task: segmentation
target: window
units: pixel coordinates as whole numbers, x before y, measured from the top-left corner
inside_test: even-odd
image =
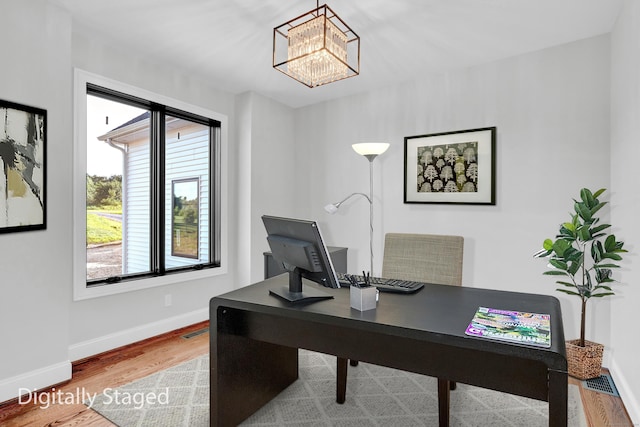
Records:
[[[200,193],[199,178],[192,179],[176,180],[172,184],[171,235],[172,242],[171,247],[171,255],[177,257],[184,257],[198,259],[199,247],[199,236],[202,230],[204,233],[207,229],[201,229],[200,214]]]
[[[84,234],[76,233],[74,252],[78,256],[81,243],[86,260],[82,273],[83,286],[74,285],[76,299],[142,288],[185,279],[182,275],[192,275],[196,272],[220,270],[223,248],[221,212],[223,186],[221,170],[222,116],[139,90],[96,78],[82,72],[76,72],[76,88],[84,92],[76,97],[76,121],[80,122],[76,132],[77,168],[84,171],[84,194],[75,193],[75,212],[85,218]],[[74,269],[74,282],[80,282],[80,263]],[[75,176],[80,177],[80,171],[76,170]]]

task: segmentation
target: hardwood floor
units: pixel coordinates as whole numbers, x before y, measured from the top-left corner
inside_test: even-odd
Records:
[[[76,394],[78,390],[84,390],[88,393],[100,393],[107,387],[117,387],[205,354],[209,352],[209,334],[205,333],[188,339],[182,338],[183,335],[208,327],[208,322],[203,322],[123,347],[73,363],[73,378],[68,382],[55,387],[53,392],[72,393]],[[17,401],[0,406],[0,425],[13,427],[54,426],[90,426],[95,427],[112,426],[114,425],[80,402],[66,403],[57,403],[45,409],[41,409],[38,403],[21,404]],[[38,402],[45,400],[38,398]]]
[[[634,427],[620,397],[616,397],[611,395],[594,391],[583,387],[582,382],[570,377],[569,382],[580,386],[582,402],[585,409],[585,414],[589,427]],[[603,369],[602,374],[609,373],[608,369]]]
[[[73,377],[70,381],[38,394],[38,398],[28,403],[21,403],[17,400],[0,405],[0,425],[15,427],[50,426],[63,427],[78,426],[101,427],[113,427],[114,425],[80,402],[57,402],[44,409],[39,406],[46,406],[47,397],[68,393],[77,394],[79,389],[89,393],[100,393],[107,387],[117,387],[207,353],[209,349],[209,336],[206,332],[187,339],[183,336],[208,328],[208,322],[203,322],[123,347],[73,363]],[[620,398],[615,397],[583,388],[580,381],[570,378],[569,382],[581,386],[581,395],[587,418],[590,427],[633,427],[630,419]]]

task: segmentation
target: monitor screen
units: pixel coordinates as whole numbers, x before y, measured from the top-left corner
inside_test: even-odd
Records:
[[[271,290],[270,293],[293,303],[302,302],[310,302],[328,298],[332,298],[329,294],[309,287],[302,289],[302,277],[326,287],[339,288],[340,286],[328,252],[319,228],[315,221],[270,216],[264,215],[262,219],[267,233],[267,239],[274,259],[283,264],[285,270],[289,272],[289,287]]]

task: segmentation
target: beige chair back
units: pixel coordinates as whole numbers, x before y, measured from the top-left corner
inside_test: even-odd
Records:
[[[462,282],[463,251],[464,239],[460,236],[418,234],[386,233],[385,240],[382,271],[381,277],[430,283],[461,286]]]

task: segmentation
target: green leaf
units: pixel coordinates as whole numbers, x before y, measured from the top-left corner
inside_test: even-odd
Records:
[[[594,267],[596,270],[599,269],[620,268],[618,265],[614,264],[595,264]]]
[[[560,270],[548,270],[543,273],[543,275],[569,275],[565,272]]]
[[[623,242],[617,241],[615,235],[611,234],[605,240],[604,246],[606,251],[609,252],[613,252],[618,251],[622,249],[624,244]]]
[[[550,259],[549,262],[552,266],[558,269],[566,271],[568,267],[567,263],[563,261],[555,259]]]
[[[555,290],[561,292],[562,292],[566,294],[571,295],[580,296],[580,294],[576,292],[567,290],[559,288]]]
[[[578,202],[574,204],[574,208],[576,212],[584,221],[587,221],[591,220],[591,216],[590,209],[583,203]]]
[[[567,261],[581,262],[584,253],[571,246],[564,251],[563,258]]]
[[[594,199],[593,195],[590,190],[586,188],[582,188],[580,191],[580,197],[583,202],[588,205],[592,203]]]
[[[545,239],[543,243],[543,249],[549,251],[553,250],[553,241],[550,239]]]
[[[591,250],[591,255],[593,259],[596,263],[601,261],[602,259],[603,250],[601,242],[597,241],[592,245]]]
[[[603,254],[603,259],[607,258],[610,259],[617,261],[621,261],[622,259],[623,258],[619,255],[615,253],[612,253],[608,252]]]
[[[596,234],[610,227],[612,227],[608,224],[602,224],[592,228],[591,231],[592,234]]]
[[[592,237],[589,226],[585,225],[578,228],[577,233],[579,239],[583,241],[588,241],[592,239]]]
[[[542,249],[533,254],[533,257],[542,258],[549,256],[552,252],[553,251]]]
[[[591,207],[590,211],[592,218],[595,213],[596,213],[603,207],[608,203],[606,202],[602,202],[597,204],[596,205]]]
[[[600,195],[606,191],[606,189],[602,188],[598,190],[594,193],[593,192],[593,197],[596,198],[600,196]]]
[[[604,293],[594,294],[590,296],[592,297],[603,297],[605,296],[616,295],[612,292],[606,292],[608,293]]]
[[[563,239],[557,239],[553,244],[553,250],[558,256],[563,257],[564,252],[571,247],[570,243]]]
[[[556,281],[555,283],[559,284],[564,286],[571,287],[575,288],[575,284],[571,283],[572,282]]]

